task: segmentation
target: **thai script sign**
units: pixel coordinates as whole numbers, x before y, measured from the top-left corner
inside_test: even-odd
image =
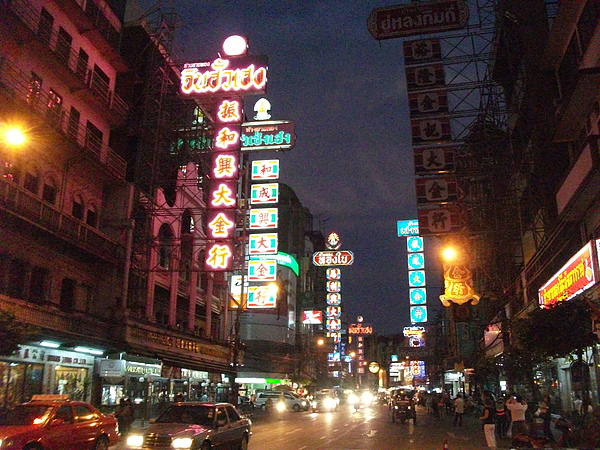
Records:
[[[548,282],[538,290],[540,307],[546,307],[551,306],[558,302],[570,300],[577,295],[593,286],[596,282],[596,272],[592,252],[592,242],[588,242],[585,246],[572,257]]]
[[[403,330],[403,335],[408,337],[409,336],[423,336],[421,335],[425,333],[425,328],[422,326],[413,326],[409,327],[404,327]]]
[[[231,59],[224,59],[218,58],[213,61],[209,61],[193,63],[186,63],[181,73],[181,92],[187,96],[218,95],[235,93],[242,94],[262,94],[266,91],[267,79],[268,57],[263,56],[239,57]]]
[[[354,260],[354,254],[350,251],[321,251],[313,254],[313,264],[317,266],[344,266],[351,265]]]
[[[256,122],[250,122],[242,123],[241,136],[241,151],[247,151],[270,150],[289,150],[293,148],[296,139],[294,122],[289,121],[260,121]]]
[[[419,233],[419,225],[418,220],[401,220],[397,222],[398,236],[417,236]]]
[[[369,324],[358,323],[356,324],[350,324],[347,330],[348,334],[361,335],[368,335],[373,334],[373,326]]]
[[[463,0],[440,0],[428,2],[420,2],[373,9],[368,18],[368,30],[375,39],[380,40],[399,38],[414,35],[447,31],[460,29],[467,25],[469,17],[469,9]]]

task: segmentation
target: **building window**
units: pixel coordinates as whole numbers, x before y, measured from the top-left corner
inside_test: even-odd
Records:
[[[94,92],[103,100],[108,102],[110,97],[109,92],[110,78],[96,65],[94,65],[94,70],[93,70],[91,87]]]
[[[44,304],[47,297],[47,286],[49,278],[49,270],[45,268],[33,266],[31,273],[31,279],[28,299],[31,303],[40,304],[40,305]]]
[[[56,184],[53,179],[48,179],[44,184],[42,194],[42,199],[48,203],[54,205],[56,204],[57,192]]]
[[[68,278],[64,278],[61,285],[60,302],[60,308],[67,310],[72,310],[75,305],[75,301],[76,281],[72,279]]]
[[[88,79],[88,70],[89,56],[84,50],[80,48],[78,54],[77,67],[76,71],[79,78],[87,85]]]
[[[49,45],[51,40],[53,24],[54,24],[54,19],[52,15],[44,8],[42,8],[40,18],[38,25],[38,35],[43,42],[47,45]]]
[[[80,117],[80,113],[75,107],[71,107],[69,115],[68,126],[67,130],[69,135],[77,141],[77,139],[79,132]]]
[[[62,102],[63,100],[61,95],[57,94],[55,90],[50,89],[48,97],[47,108],[47,116],[50,121],[54,124],[60,124],[60,115],[62,107]]]
[[[73,200],[72,211],[72,216],[76,218],[76,219],[83,220],[84,212],[84,206],[83,201],[80,196],[76,196]]]
[[[59,59],[68,67],[70,57],[72,41],[72,37],[61,27],[59,27],[59,32],[58,32],[56,48],[56,53]]]
[[[103,135],[102,131],[97,128],[94,124],[87,120],[86,129],[86,148],[90,149],[93,153],[99,156],[101,155],[101,151],[102,145]]]
[[[34,107],[37,103],[39,99],[41,93],[42,83],[42,78],[37,75],[36,73],[32,72],[28,88],[27,99],[28,104]]]
[[[27,265],[25,261],[18,259],[12,259],[9,263],[8,281],[7,292],[8,296],[14,298],[23,299],[23,294],[25,289],[27,269]]]
[[[172,234],[171,230],[167,224],[163,224],[160,229],[158,239],[159,237],[159,259],[158,263],[162,268],[169,269],[170,267],[172,251]]]
[[[97,214],[95,210],[96,209],[91,208],[87,210],[86,221],[87,225],[88,225],[92,227],[96,227],[97,225]]]
[[[28,170],[25,174],[24,178],[23,187],[37,196],[40,181],[37,173],[32,170]]]

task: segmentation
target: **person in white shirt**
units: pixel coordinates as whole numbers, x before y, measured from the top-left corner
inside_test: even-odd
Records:
[[[464,401],[461,395],[462,394],[458,394],[455,399],[454,402],[454,413],[455,411],[453,425],[462,427],[462,423],[464,411]]]
[[[509,410],[511,414],[511,433],[513,437],[514,437],[520,434],[527,435],[527,427],[525,421],[525,413],[528,407],[527,402],[523,400],[521,396],[517,395],[518,396],[511,396],[507,402],[506,401],[506,406]]]

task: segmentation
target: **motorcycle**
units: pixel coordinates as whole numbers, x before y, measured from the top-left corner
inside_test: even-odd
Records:
[[[364,392],[359,395],[353,393],[349,395],[348,401],[353,405],[355,410],[357,411],[361,408],[370,406],[373,402],[373,394],[369,392]]]

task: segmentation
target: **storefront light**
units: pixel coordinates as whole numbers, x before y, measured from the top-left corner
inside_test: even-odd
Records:
[[[100,356],[104,354],[104,351],[102,350],[85,347],[75,347],[74,350],[78,352],[84,353],[88,353],[93,355],[97,355]]]
[[[45,340],[40,342],[40,346],[46,347],[49,348],[55,348],[53,349],[59,348],[61,344],[53,341],[49,341]]]

